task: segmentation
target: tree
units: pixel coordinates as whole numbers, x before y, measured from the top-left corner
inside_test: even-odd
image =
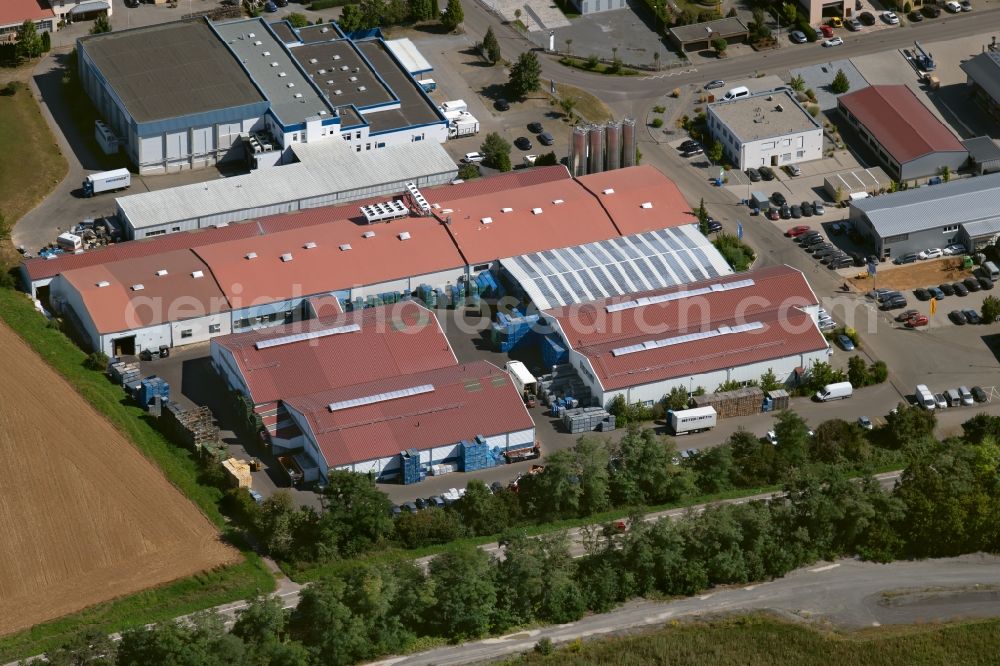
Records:
[[[343,7],[338,23],[342,30],[349,33],[363,29],[364,19],[360,6],[356,4],[350,4]]]
[[[563,97],[559,99],[559,105],[561,109],[568,118],[572,119],[574,110],[577,104],[576,99],[569,97]]]
[[[829,384],[847,380],[844,372],[833,368],[828,362],[817,362],[810,368],[807,386],[812,391],[817,391]]]
[[[513,97],[523,99],[528,93],[538,90],[540,86],[541,67],[536,54],[532,51],[525,51],[519,55],[518,59],[511,68],[508,84],[508,89]]]
[[[912,10],[912,4],[908,1],[904,3],[903,11],[904,13],[909,14]]]
[[[726,39],[719,37],[721,38],[716,38],[711,41],[711,45],[713,49],[716,53],[718,57],[722,57],[725,53],[728,46],[728,43]]]
[[[888,435],[888,444],[893,448],[901,449],[905,447],[910,447],[926,441],[933,437],[933,432],[936,425],[936,418],[933,412],[914,406],[901,405],[886,416],[886,431]]]
[[[556,166],[559,162],[555,152],[549,152],[547,153],[543,153],[538,155],[534,163],[534,166]]]
[[[791,26],[797,23],[798,17],[798,11],[795,4],[791,3],[785,3],[782,8],[786,25]]]
[[[52,666],[114,666],[118,644],[111,640],[105,631],[91,628],[82,630],[71,636],[56,649],[45,653],[45,661]]]
[[[848,92],[850,88],[850,83],[846,75],[842,69],[839,68],[830,86],[831,92],[838,94],[842,94]]]
[[[464,532],[461,518],[454,511],[448,511],[435,507],[429,507],[415,513],[405,512],[394,520],[394,528],[395,540],[405,547],[410,549],[431,545],[448,543],[462,536]]]
[[[653,430],[631,427],[612,453],[612,473],[609,480],[611,496],[617,506],[630,506],[653,505],[680,499],[696,490],[692,471],[686,467],[671,464],[677,449],[672,439],[656,435]]]
[[[305,555],[303,545],[300,541],[305,527],[310,532],[315,522],[315,514],[309,509],[299,509],[288,491],[279,491],[268,498],[260,505],[260,509],[256,514],[254,529],[255,535],[264,547],[269,555],[278,560],[289,560],[299,556]]]
[[[568,37],[565,41],[566,46],[566,50],[568,54],[572,55],[572,47],[573,39]]]
[[[106,15],[99,15],[95,20],[90,30],[90,34],[94,35],[111,32],[112,28],[109,20]]]
[[[716,164],[721,163],[724,155],[724,147],[722,143],[718,141],[713,141],[709,148],[707,155],[710,161]]]
[[[301,28],[309,25],[310,23],[308,18],[304,15],[298,12],[292,12],[285,17],[292,27],[297,28]]]
[[[460,516],[462,524],[475,536],[479,536],[498,533],[508,528],[508,521],[506,516],[501,515],[496,498],[483,481],[475,479],[468,482],[465,495],[453,504],[453,510]]]
[[[428,0],[410,0],[410,15],[414,21],[423,21],[435,18],[435,6]]]
[[[206,611],[194,615],[183,625],[178,622],[170,622],[154,625],[149,628],[142,627],[124,631],[118,647],[117,666],[144,666],[150,664],[230,664],[234,665],[246,663],[245,646],[238,636],[226,633],[222,619],[218,614],[212,611]]]
[[[585,435],[578,440],[572,451],[575,456],[575,470],[580,486],[579,509],[580,515],[591,515],[606,510],[609,505],[609,474],[608,470],[609,454],[607,445],[605,440],[598,437]]]
[[[690,400],[687,389],[682,386],[674,386],[665,398],[665,401],[667,409],[676,411],[686,409]]]
[[[733,464],[732,450],[725,446],[718,446],[703,451],[694,458],[694,466],[697,476],[697,486],[703,493],[710,494],[718,493],[731,487],[730,480]]]
[[[777,444],[775,445],[776,461],[779,470],[787,470],[794,467],[801,467],[808,462],[809,454],[809,428],[805,421],[793,411],[785,410],[778,415],[775,421],[774,431],[777,438]]]
[[[51,49],[51,40],[49,31],[43,31],[41,34],[41,44],[42,52],[45,53],[49,52]]]
[[[780,389],[784,387],[784,382],[778,379],[772,368],[768,368],[759,380],[758,385],[763,391],[768,392]]]
[[[848,370],[847,377],[853,387],[858,388],[864,387],[869,383],[869,379],[866,365],[864,361],[860,356],[852,355],[848,361]]]
[[[458,172],[458,178],[464,180],[471,180],[480,177],[481,173],[478,165],[471,163],[460,165]]]
[[[804,78],[800,75],[796,75],[791,78],[790,83],[791,88],[795,91],[800,92],[804,91],[806,86]]]
[[[17,42],[15,46],[15,56],[19,62],[37,57],[42,54],[42,41],[37,31],[35,24],[30,20],[25,20],[18,29],[16,35]]]
[[[389,0],[382,5],[381,14],[382,19],[379,25],[397,25],[405,23],[410,20],[411,14],[411,7],[408,0]]]
[[[526,477],[519,482],[519,493],[527,513],[542,520],[552,520],[560,517],[578,514],[581,490],[580,481],[576,474],[574,455],[571,450],[561,450],[553,453],[547,457],[544,470],[539,474]]]
[[[659,72],[660,66],[660,60],[661,56],[659,51],[654,51],[653,56],[654,69]]]
[[[982,317],[985,322],[990,323],[997,321],[1000,316],[1000,299],[994,296],[988,296],[983,300],[982,311]]]
[[[704,197],[700,201],[699,206],[692,212],[697,220],[699,227],[699,231],[704,235],[708,235],[708,224],[710,216],[705,206]]]
[[[763,441],[753,434],[741,428],[727,440],[726,446],[731,449],[733,464],[731,472],[732,481],[735,486],[744,488],[757,487],[770,483],[776,480],[775,460],[776,456],[775,447],[768,443]]]
[[[440,634],[452,640],[459,640],[478,637],[487,633],[496,608],[496,588],[489,556],[477,547],[468,544],[445,552],[431,560],[429,567],[429,578],[435,597],[433,612]]]
[[[849,423],[840,419],[831,419],[822,423],[816,428],[815,435],[810,440],[809,445],[810,457],[813,461],[831,464],[835,464],[847,461],[863,461],[869,457],[871,448],[866,439],[862,430],[857,423]]]
[[[445,12],[441,16],[441,23],[451,32],[455,31],[464,20],[464,12],[460,0],[448,0]]]
[[[324,490],[321,499],[324,511],[319,520],[318,546],[321,550],[320,554],[326,558],[353,556],[369,550],[383,541],[392,533],[393,525],[390,515],[391,504],[386,495],[376,488],[373,480],[366,475],[345,471],[336,470],[328,473],[328,484]]]
[[[483,163],[487,166],[493,168],[503,171],[510,171],[510,159],[511,145],[496,132],[490,132],[485,138],[480,150],[484,157]]]
[[[251,600],[246,608],[240,611],[231,633],[238,637],[254,652],[262,651],[274,644],[281,642],[281,637],[284,632],[287,619],[286,612],[277,598],[265,596],[260,596]]]
[[[950,181],[951,177],[951,171],[950,167],[946,165],[941,167],[940,172],[940,176],[942,180],[946,183]]]
[[[499,42],[494,33],[491,25],[483,39],[483,48],[484,54],[491,63],[498,63],[501,59],[501,50]]]
[[[347,665],[370,658],[374,652],[364,617],[354,614],[347,603],[347,585],[342,579],[334,577],[321,579],[303,590],[294,618],[297,637],[318,657],[322,655],[322,663],[327,664]]]

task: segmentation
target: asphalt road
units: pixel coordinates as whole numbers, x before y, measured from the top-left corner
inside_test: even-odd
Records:
[[[576,622],[519,632],[515,634],[436,649],[413,655],[382,660],[377,664],[399,666],[467,664],[492,660],[531,650],[539,639],[547,636],[556,644],[610,634],[629,629],[662,625],[668,621],[725,613],[741,613],[768,610],[800,620],[826,621],[845,628],[859,628],[893,624],[926,623],[978,617],[992,617],[997,614],[1000,585],[1000,558],[978,554],[955,558],[895,563],[885,565],[846,559],[799,569],[778,580],[740,587],[720,588],[702,595],[668,602],[632,601],[606,614],[588,616]]]

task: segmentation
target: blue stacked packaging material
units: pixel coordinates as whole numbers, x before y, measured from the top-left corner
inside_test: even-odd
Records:
[[[443,289],[440,288],[436,289],[435,288],[436,300],[435,306],[440,308],[444,308],[448,307],[448,294]]]
[[[144,379],[140,382],[136,397],[137,401],[144,406],[152,404],[157,397],[161,398],[162,403],[168,401],[170,393],[169,384],[163,379],[154,375]]]
[[[494,345],[502,352],[506,353],[520,346],[536,342],[537,336],[534,330],[539,318],[538,314],[516,317],[511,317],[503,313],[497,313],[497,320],[491,327],[491,334]]]
[[[475,440],[471,442],[463,440],[460,444],[459,470],[465,472],[477,471],[491,467],[496,464],[495,460],[485,439],[481,436],[477,436]]]
[[[543,338],[542,343],[542,357],[544,367],[550,367],[566,363],[568,359],[568,354],[559,337],[553,334]]]
[[[421,471],[419,451],[410,448],[409,450],[400,452],[401,463],[403,484],[408,485],[420,482],[424,477]]]
[[[490,271],[483,271],[476,276],[475,281],[479,288],[480,295],[488,298],[501,296],[499,285]]]

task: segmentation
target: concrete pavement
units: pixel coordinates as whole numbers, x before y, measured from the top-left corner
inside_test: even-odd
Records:
[[[572,623],[526,630],[506,636],[440,648],[409,656],[389,658],[375,663],[383,666],[442,666],[492,661],[531,650],[540,639],[548,638],[557,644],[635,629],[660,626],[669,621],[728,613],[772,611],[798,619],[830,623],[851,629],[893,624],[940,622],[997,615],[996,591],[1000,583],[1000,558],[990,555],[974,554],[955,558],[894,563],[885,565],[848,559],[801,568],[780,579],[756,584],[713,589],[699,596],[664,602],[638,600],[629,602],[609,613],[589,616]]]

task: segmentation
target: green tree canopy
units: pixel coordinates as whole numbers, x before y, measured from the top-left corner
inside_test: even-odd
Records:
[[[501,59],[501,50],[499,42],[491,26],[488,29],[486,34],[483,39],[482,45],[484,54],[489,61],[493,63],[498,63]]]
[[[448,0],[445,12],[441,16],[441,23],[450,31],[455,31],[464,20],[464,12],[460,0]]]
[[[525,51],[520,54],[516,62],[511,66],[508,84],[508,89],[514,98],[523,99],[528,93],[538,90],[540,86],[541,67],[536,54],[532,51]]]
[[[97,34],[108,33],[112,31],[112,27],[109,18],[105,15],[99,15],[94,21],[90,30],[90,34]]]
[[[43,44],[41,38],[33,21],[29,20],[25,20],[20,26],[16,33],[15,57],[20,61],[31,59],[37,57],[43,53]]]
[[[498,132],[490,132],[485,138],[480,149],[484,157],[483,164],[494,169],[509,171],[511,146]],[[507,169],[502,168],[506,165]]]
[[[831,91],[836,94],[842,94],[848,92],[850,88],[850,83],[846,75],[842,69],[839,68],[830,86]]]
[[[300,28],[310,25],[310,21],[304,14],[297,12],[292,12],[284,18],[293,26],[291,27]]]
[[[429,567],[429,579],[434,591],[435,602],[433,613],[442,634],[456,640],[479,637],[487,632],[496,609],[496,588],[488,554],[471,544],[463,546],[447,551],[431,560]]]
[[[328,484],[324,490],[321,500],[324,510],[319,519],[318,545],[322,559],[352,556],[369,550],[382,542],[392,533],[393,525],[390,515],[391,504],[386,495],[376,488],[374,481],[365,475],[346,471],[335,470],[328,473]]]

